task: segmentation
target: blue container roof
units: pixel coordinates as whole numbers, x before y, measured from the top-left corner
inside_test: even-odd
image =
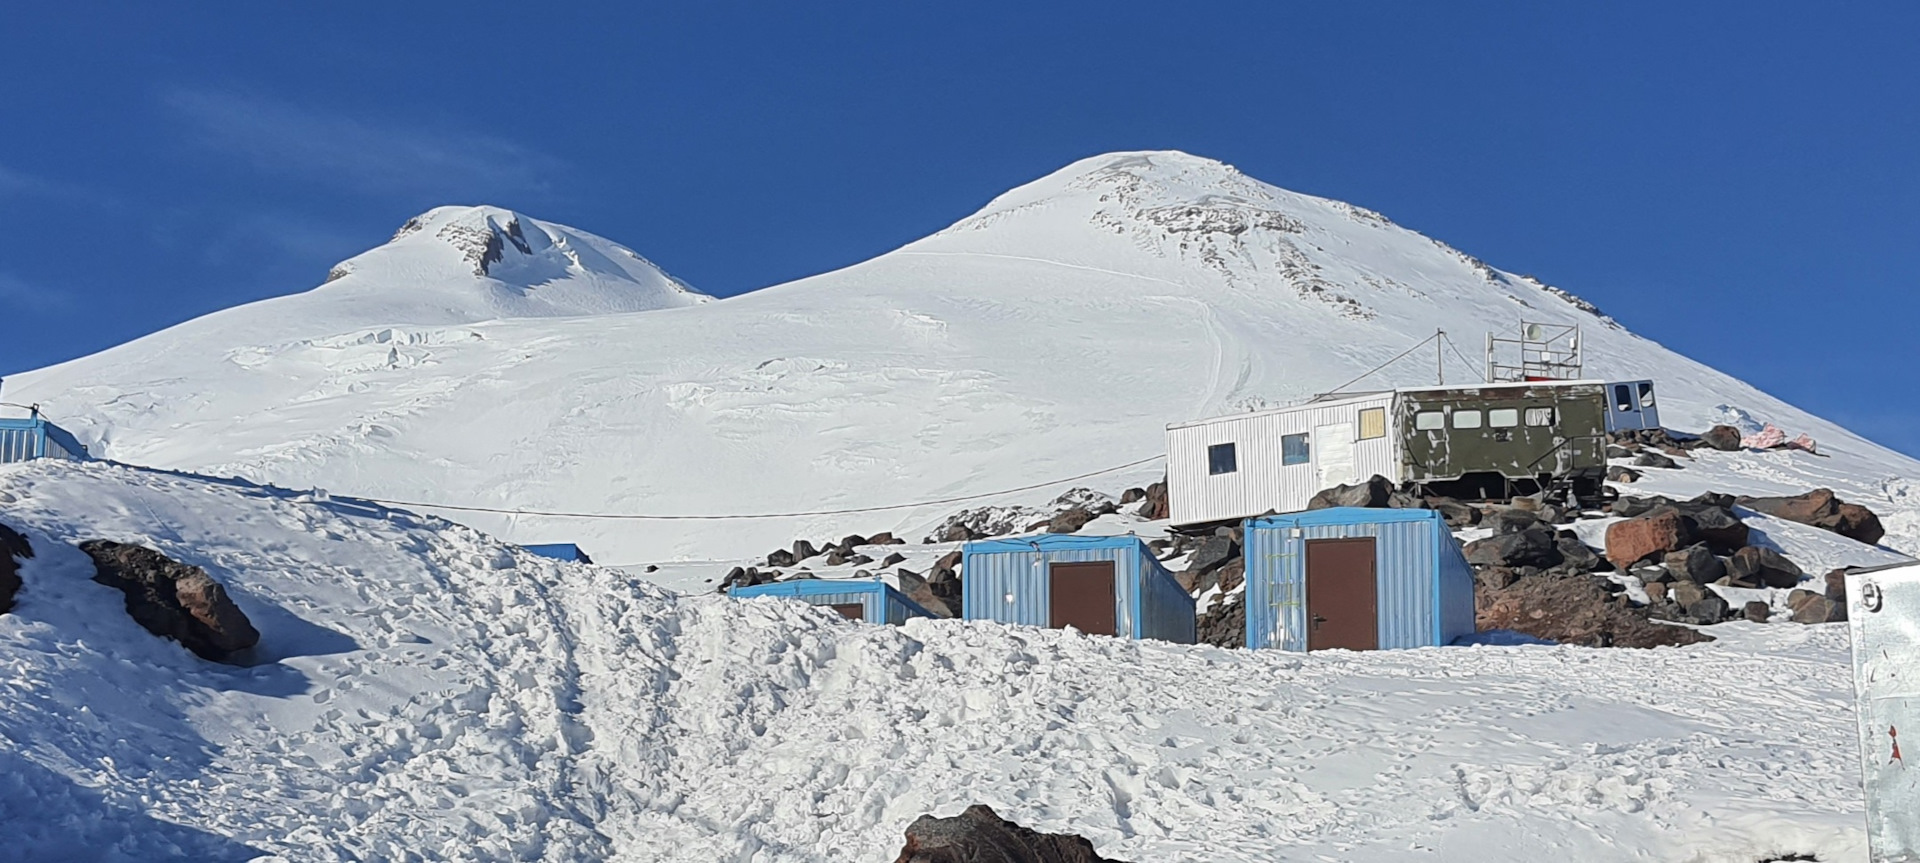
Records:
[[[75,457],[86,457],[89,453],[88,449],[69,433],[43,417],[31,418],[0,418],[0,429],[17,429],[38,430],[45,434],[48,440],[66,450]]]
[[[788,596],[793,597],[870,592],[883,593],[893,590],[883,580],[876,579],[799,579],[733,588],[728,595],[735,597],[766,596]]]
[[[1408,508],[1404,509],[1346,507],[1336,507],[1288,514],[1264,516],[1248,520],[1248,526],[1254,528],[1267,528],[1324,525],[1392,523],[1429,521],[1439,523],[1444,527],[1444,516],[1436,510]]]
[[[1140,538],[1133,535],[1107,536],[1085,536],[1061,534],[1039,534],[1031,536],[974,541],[965,544],[962,550],[964,554],[1107,549],[1132,550],[1142,545]]]
[[[525,550],[534,554],[545,557],[567,561],[587,561],[588,557],[575,543],[552,543],[548,544],[532,544],[520,546]]]

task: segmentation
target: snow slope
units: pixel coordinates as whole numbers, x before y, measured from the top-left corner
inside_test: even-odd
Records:
[[[1161,861],[1739,861],[1812,853],[1825,862],[1865,860],[1844,626],[1719,625],[1715,644],[1651,651],[1489,647],[1298,655],[1141,643],[985,623],[918,621],[904,629],[864,625],[788,601],[676,596],[611,570],[537,559],[463,526],[354,503],[115,465],[41,463],[0,467],[0,520],[24,529],[40,555],[25,564],[20,605],[0,621],[0,816],[9,852],[34,860],[394,860],[875,861],[891,859],[911,819],[980,801],[1040,830],[1084,832],[1109,857]],[[146,543],[214,573],[263,632],[259,664],[244,669],[206,663],[136,627],[72,543],[94,537]]]
[[[346,494],[499,508],[679,515],[799,512],[883,505],[989,492],[1097,470],[1161,453],[1166,423],[1301,399],[1349,380],[1444,327],[1470,355],[1445,355],[1450,380],[1472,380],[1485,332],[1511,332],[1519,319],[1582,324],[1590,376],[1658,378],[1667,425],[1697,432],[1716,422],[1773,423],[1816,437],[1830,458],[1793,455],[1722,491],[1804,490],[1822,484],[1883,514],[1892,547],[1920,552],[1920,464],[1626,330],[1566,292],[1495,268],[1356,206],[1278,189],[1211,160],[1171,151],[1095,156],[1011,191],[944,231],[852,267],[716,302],[630,314],[479,320],[370,309],[362,298],[444,275],[472,284],[460,258],[406,271],[379,249],[355,259],[353,275],[295,299],[315,307],[299,333],[254,326],[249,307],[201,319],[102,354],[8,380],[8,401],[36,401],[111,458]],[[893,529],[912,536],[957,507],[940,504],[874,514],[753,520],[604,521],[450,512],[446,514],[515,542],[575,541],[608,563],[743,557],[805,538]],[[1432,382],[1430,355],[1362,381],[1363,387]],[[1096,481],[1109,491],[1159,478],[1150,465]],[[1001,498],[1005,504],[1049,500],[1061,487]]]

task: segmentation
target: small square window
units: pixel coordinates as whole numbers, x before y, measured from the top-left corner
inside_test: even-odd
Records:
[[[1444,428],[1444,417],[1440,411],[1422,411],[1415,414],[1415,430],[1435,430]]]
[[[1532,407],[1525,410],[1525,424],[1530,427],[1545,427],[1552,426],[1555,421],[1555,412],[1553,407]]]
[[[1386,436],[1386,412],[1384,407],[1364,408],[1359,412],[1358,421],[1358,439],[1363,440],[1380,438]]]
[[[1482,413],[1478,410],[1455,410],[1452,415],[1452,426],[1456,429],[1473,429],[1482,427]]]
[[[1518,426],[1520,421],[1519,410],[1514,408],[1490,409],[1487,415],[1488,425],[1493,428],[1510,428]]]
[[[1237,472],[1236,447],[1234,443],[1222,443],[1208,446],[1209,475],[1215,475]]]
[[[1282,436],[1282,465],[1293,465],[1304,464],[1310,461],[1310,445],[1308,433],[1302,433]]]

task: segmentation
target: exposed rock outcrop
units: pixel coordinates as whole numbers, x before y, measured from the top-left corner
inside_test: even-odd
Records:
[[[1386,508],[1397,489],[1383,476],[1375,475],[1364,482],[1351,485],[1339,485],[1321,491],[1312,497],[1307,505],[1308,511],[1336,507]]]
[[[1701,440],[1704,445],[1715,450],[1732,452],[1740,450],[1742,436],[1738,429],[1725,425],[1716,425],[1701,435]]]
[[[152,549],[102,540],[89,540],[79,545],[94,561],[96,569],[95,581],[123,591],[127,612],[150,633],[176,640],[204,659],[235,663],[237,654],[255,645],[261,636],[219,583],[200,568],[179,563]]]
[[[1476,590],[1477,621],[1479,630],[1510,630],[1561,643],[1587,646],[1645,648],[1683,645],[1713,640],[1710,636],[1682,627],[1655,623],[1629,605],[1623,595],[1612,594],[1592,577],[1523,577],[1503,588],[1493,589],[1482,583]]]
[[[975,803],[958,816],[946,818],[923,815],[905,830],[906,843],[895,863],[1119,863],[1098,855],[1087,839],[1073,835],[1040,833],[1001,818],[988,806]]]
[[[1793,497],[1743,497],[1736,499],[1740,505],[1771,516],[1822,528],[1867,544],[1877,544],[1886,532],[1876,514],[1864,506],[1842,502],[1830,489],[1821,488]]]
[[[26,537],[5,524],[0,524],[0,613],[8,612],[13,608],[17,595],[23,584],[18,572],[18,560],[31,559],[34,555],[32,548]]]

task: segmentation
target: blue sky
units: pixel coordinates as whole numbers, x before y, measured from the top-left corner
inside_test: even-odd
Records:
[[[1411,3],[957,4],[335,4],[224,4],[217,14],[175,4],[32,4],[9,9],[0,55],[0,372],[23,370],[88,353],[222,307],[318,285],[330,264],[385,240],[406,217],[442,203],[496,203],[625,242],[701,289],[724,296],[851,264],[943,227],[1004,190],[1087,155],[1119,149],[1176,148],[1224,160],[1269,183],[1358,203],[1509,270],[1533,274],[1591,299],[1633,329],[1908,452],[1920,454],[1920,376],[1914,373],[1920,177],[1920,5]]]

